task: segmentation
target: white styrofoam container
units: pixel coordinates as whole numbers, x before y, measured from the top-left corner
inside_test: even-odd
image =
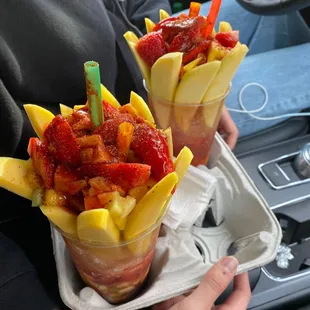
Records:
[[[59,290],[64,303],[70,308],[76,310],[106,310],[110,309],[121,310],[141,309],[185,292],[197,286],[202,276],[217,260],[226,255],[229,246],[240,237],[242,241],[238,243],[239,249],[235,255],[239,261],[238,274],[264,265],[270,262],[275,258],[282,236],[280,225],[264,199],[240,164],[218,134],[210,156],[209,168],[201,167],[218,178],[212,209],[218,227],[204,228],[195,226],[189,231],[173,231],[167,227],[162,228],[164,233],[159,237],[152,266],[150,272],[148,285],[140,295],[130,302],[117,306],[109,304],[94,291],[89,288],[85,288],[85,284],[81,280],[72,262],[61,236],[56,230],[52,229],[52,235],[59,282]],[[196,243],[203,253],[203,259],[195,245]]]

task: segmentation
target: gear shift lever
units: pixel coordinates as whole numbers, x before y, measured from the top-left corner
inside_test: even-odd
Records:
[[[299,153],[296,157],[294,163],[295,168],[298,174],[304,178],[310,178],[310,143],[306,143],[302,148]]]
[[[306,7],[310,5],[310,0],[237,0],[237,2],[247,10],[253,13],[261,15],[280,15],[288,13],[293,11],[297,11]]]

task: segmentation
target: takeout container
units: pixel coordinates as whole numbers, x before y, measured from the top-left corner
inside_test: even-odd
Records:
[[[73,310],[106,310],[111,309],[124,310],[141,309],[181,294],[197,286],[205,272],[217,261],[223,256],[227,255],[234,241],[239,240],[235,255],[239,261],[238,273],[248,271],[262,266],[272,261],[275,257],[282,237],[280,225],[264,199],[245,171],[217,133],[211,152],[208,167],[200,166],[196,169],[203,169],[217,178],[216,188],[209,205],[211,209],[216,225],[208,228],[194,226],[189,230],[179,229],[175,231],[163,225],[157,243],[155,253],[147,284],[140,294],[133,300],[121,305],[111,305],[90,288],[86,288],[74,266],[60,234],[52,227],[52,235],[59,282],[59,289],[63,302]]]

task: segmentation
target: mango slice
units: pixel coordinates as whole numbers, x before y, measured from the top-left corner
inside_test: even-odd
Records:
[[[190,62],[186,65],[183,68],[184,71],[186,72],[191,70],[195,68],[201,60],[203,58],[199,57]]]
[[[131,90],[130,99],[130,104],[137,110],[139,115],[151,123],[155,123],[153,116],[148,106],[141,96],[132,91]]]
[[[73,109],[63,104],[59,104],[60,108],[61,115],[64,117],[66,117],[72,114],[73,113]]]
[[[31,200],[32,198],[34,187],[29,178],[27,178],[28,174],[32,171],[32,164],[31,160],[23,160],[12,158],[4,157],[0,157],[0,187],[1,187],[27,199]]]
[[[117,109],[121,106],[119,102],[118,101],[108,89],[102,84],[101,85],[101,89],[102,99],[106,101],[115,108]]]
[[[203,102],[205,102],[216,99],[224,95],[228,89],[231,82],[238,68],[248,51],[248,47],[244,44],[235,47],[230,54],[227,55],[222,59],[220,68],[217,73],[215,77],[212,81],[203,98]]]
[[[166,140],[168,145],[170,158],[173,160],[173,146],[172,131],[170,127],[165,130],[164,131],[164,132],[166,136]]]
[[[223,21],[222,20],[219,24],[219,32],[229,32],[233,30],[231,25],[230,24],[230,23]]]
[[[188,131],[193,118],[198,108],[199,107],[183,107],[182,105],[178,105],[178,103],[196,104],[200,104],[205,94],[211,83],[215,77],[220,67],[221,62],[217,61],[212,61],[214,62],[207,63],[197,67],[185,73],[176,90],[174,112],[175,119],[180,128],[184,133]]]
[[[159,12],[160,20],[160,21],[170,17],[169,13],[162,9],[161,8]]]
[[[25,103],[24,108],[31,123],[34,130],[40,139],[43,139],[43,135],[46,128],[51,122],[53,120],[54,116],[51,112],[37,105],[30,104],[26,104]]]
[[[178,181],[177,186],[178,186],[184,177],[193,158],[193,154],[189,148],[185,146],[180,152],[177,157],[175,163],[174,161],[175,172],[177,173],[178,177]]]
[[[85,107],[85,105],[75,105],[73,109],[76,111],[77,110],[81,109]]]
[[[226,56],[225,55],[229,54],[228,50],[222,47],[218,42],[214,41],[212,41],[209,51],[208,58],[208,62],[211,62],[215,60],[219,60],[224,59],[222,58]]]
[[[173,101],[175,93],[179,80],[179,76],[181,68],[182,62],[182,58],[183,54],[179,52],[175,52],[173,53],[169,53],[164,55],[157,60],[154,64],[151,69],[151,94],[159,98],[162,98],[169,101]]]
[[[43,214],[54,224],[58,227],[64,232],[72,236],[76,237],[77,235],[77,225],[76,227],[77,216],[73,211],[65,207],[59,206],[48,206],[44,205],[40,207],[40,208]]]
[[[138,203],[130,214],[128,218],[126,227],[124,231],[124,236],[125,240],[131,239],[148,229],[155,224],[162,209],[170,195],[178,180],[177,172],[173,172],[168,174],[151,189],[147,193]]]
[[[144,19],[147,33],[148,33],[152,32],[155,26],[155,23],[151,20],[148,18],[146,18]]]
[[[120,233],[107,209],[94,209],[92,210],[84,211],[78,216],[77,221],[77,233],[79,238],[83,240],[91,242],[110,243],[120,242]]]
[[[137,52],[136,47],[136,43],[138,42],[138,38],[137,37],[133,32],[129,31],[124,34],[124,38],[126,39],[128,45],[132,52],[140,70],[146,83],[146,85],[150,90],[150,69],[147,64],[143,61]]]

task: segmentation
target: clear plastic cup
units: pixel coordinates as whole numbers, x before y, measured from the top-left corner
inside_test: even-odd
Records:
[[[148,92],[148,102],[156,123],[159,128],[164,129],[171,127],[172,132],[174,156],[176,156],[181,150],[185,146],[189,147],[193,153],[194,157],[192,163],[195,166],[207,164],[210,152],[214,139],[225,100],[230,90],[230,86],[226,93],[220,98],[207,102],[199,104],[195,103],[174,103],[155,96]]]
[[[162,221],[167,211],[167,207],[165,214],[149,229],[131,240],[122,242],[115,244],[104,244],[84,241],[67,234],[52,224],[62,235],[73,261],[81,277],[87,285],[95,290],[107,301],[112,304],[118,304],[126,302],[134,298],[142,289],[146,281],[152,261],[154,255],[156,243]]]

